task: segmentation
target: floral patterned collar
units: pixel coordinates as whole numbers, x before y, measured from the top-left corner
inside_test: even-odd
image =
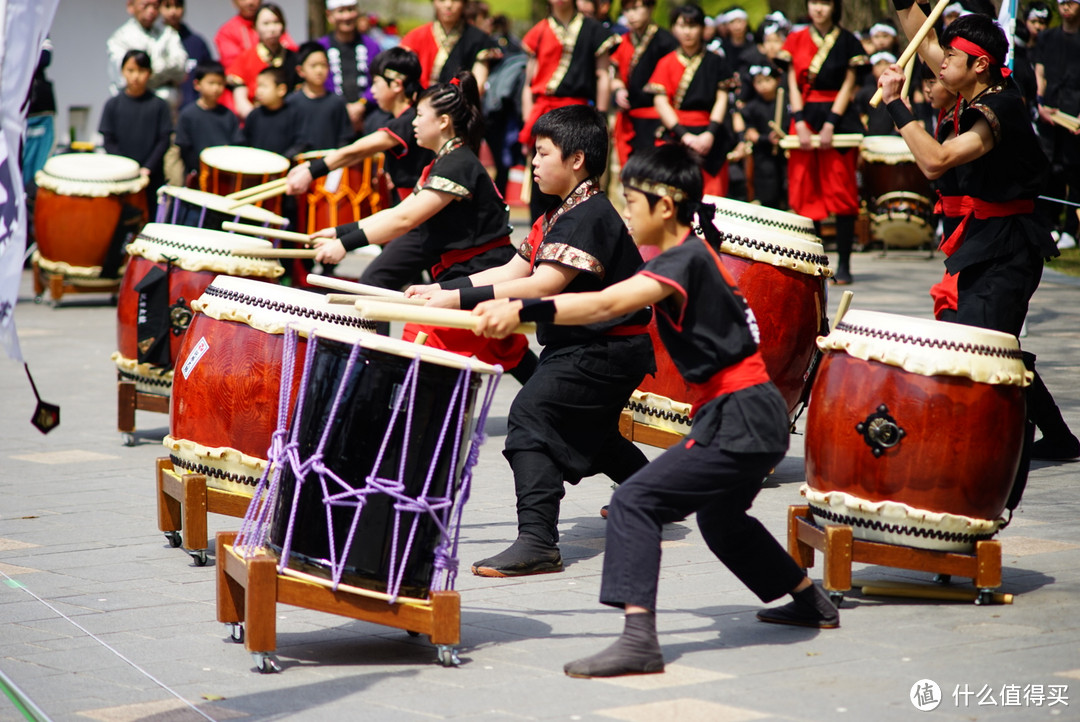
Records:
[[[590,177],[581,182],[562,202],[559,207],[547,214],[543,226],[543,232],[545,236],[554,223],[564,214],[590,198],[602,192],[598,180]]]
[[[464,141],[459,137],[454,137],[447,141],[439,150],[436,155],[436,158],[441,158],[456,150],[464,145]]]

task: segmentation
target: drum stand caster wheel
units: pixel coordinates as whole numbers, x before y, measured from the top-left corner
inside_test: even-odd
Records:
[[[830,601],[839,609],[843,601],[844,597],[844,593],[836,591],[830,591],[828,593]]]
[[[136,440],[134,434],[125,432],[121,434],[123,445],[127,447],[134,447],[136,444]]]
[[[244,642],[244,626],[242,622],[234,622],[225,624],[229,637],[229,640],[235,643],[240,644]]]
[[[947,585],[951,583],[951,575],[942,573],[938,573],[933,577],[932,582],[936,584]]]
[[[977,605],[991,605],[994,601],[994,592],[992,589],[984,588],[979,590],[974,602]]]
[[[261,674],[269,674],[281,672],[281,667],[276,658],[271,653],[261,652],[253,652],[252,657],[255,663],[257,671]]]
[[[171,548],[176,548],[181,546],[182,542],[181,534],[177,531],[166,531],[164,535]]]
[[[40,295],[35,295],[33,299],[33,302],[38,305],[42,304],[44,299],[44,294],[38,294]]]
[[[205,550],[200,550],[198,551],[188,552],[196,566],[201,567],[205,566],[208,562],[208,557]]]
[[[437,645],[438,662],[445,667],[452,667],[460,665],[461,661],[455,648],[450,645]]]
[[[407,632],[408,636],[413,637],[417,637],[422,636],[420,632],[413,631],[411,630],[407,630]]]

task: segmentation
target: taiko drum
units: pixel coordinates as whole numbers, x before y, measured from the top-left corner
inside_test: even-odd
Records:
[[[207,474],[209,486],[250,495],[264,470],[273,434],[277,427],[285,329],[291,324],[305,335],[315,328],[335,327],[373,331],[373,323],[363,320],[351,305],[329,304],[321,294],[234,277],[218,276],[192,306],[196,311],[178,353],[170,410],[170,432],[163,443],[170,449],[174,466],[189,472]],[[294,398],[298,386],[306,341],[299,339],[290,398]]]
[[[243,189],[254,187],[285,176],[290,166],[289,160],[285,157],[269,151],[243,146],[213,146],[204,149],[200,154],[199,190],[222,196],[226,196]],[[279,215],[282,207],[282,196],[277,196],[257,203],[257,205]]]
[[[164,223],[217,230],[222,230],[222,224],[227,221],[265,227],[285,228],[288,224],[287,219],[258,206],[247,204],[235,208],[235,201],[226,197],[193,189],[176,186],[164,186],[158,190],[158,208],[155,220],[160,223]]]
[[[814,515],[822,522],[849,524],[858,538],[944,551],[965,551],[997,531],[1019,466],[1025,420],[1025,386],[1029,382],[1016,337],[986,329],[853,309],[819,345],[825,353],[817,372],[807,415],[805,448],[807,483],[803,489]]]
[[[327,176],[314,179],[307,193],[298,200],[298,227],[301,232],[310,234],[318,230],[360,220],[375,213],[389,205],[389,199],[384,196],[384,186],[378,181],[383,170],[383,156],[381,153],[365,159],[356,164],[333,171]],[[298,164],[323,157],[331,151],[306,152],[296,158]]]

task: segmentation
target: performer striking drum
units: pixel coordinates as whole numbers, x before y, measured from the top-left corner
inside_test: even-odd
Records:
[[[957,322],[1018,335],[1041,276],[1044,259],[1058,254],[1046,224],[1034,212],[1034,203],[1049,165],[1039,146],[1019,90],[1001,71],[1008,45],[1004,34],[991,18],[971,14],[952,22],[941,35],[940,48],[932,31],[919,49],[927,63],[941,67],[939,79],[962,98],[954,113],[955,136],[939,144],[918,122],[900,98],[904,72],[897,66],[890,67],[879,81],[890,113],[923,172],[933,179],[954,168],[963,193],[963,219],[945,245],[951,252],[945,263],[949,274],[957,276]],[[1028,393],[1028,417],[1043,433],[1043,438],[1031,446],[1031,458],[1063,459],[1080,457],[1080,443],[1070,430],[1037,372]],[[902,6],[903,0],[897,5],[900,21],[907,31],[922,24],[922,11]],[[1025,353],[1025,364],[1034,371],[1035,355]]]
[[[862,47],[853,34],[839,26],[843,5],[833,0],[807,0],[807,9],[812,25],[790,35],[776,59],[776,63],[787,68],[789,96],[793,122],[790,132],[799,134],[800,150],[791,151],[788,165],[790,206],[795,212],[820,222],[835,213],[838,262],[834,278],[837,284],[851,283],[850,256],[853,245],[855,219],[860,208],[856,180],[857,150],[832,148],[833,133],[862,133],[863,128],[852,100],[856,85],[856,71],[868,62]],[[811,148],[812,133],[820,133],[821,148],[816,151]]]
[[[434,279],[448,281],[501,265],[515,254],[510,241],[509,210],[476,155],[483,134],[477,85],[471,74],[464,71],[449,84],[432,86],[420,96],[413,125],[419,146],[438,151],[435,160],[424,170],[413,194],[400,204],[356,222],[321,230],[312,235],[319,250],[315,260],[325,263],[340,263],[347,251],[371,244],[384,244],[415,228],[421,230],[422,250],[438,259],[431,269]],[[536,360],[530,356],[527,339],[520,334],[504,342],[477,343],[476,337],[459,329],[430,329],[428,345],[460,353],[468,352],[486,363],[501,364],[524,383]]]
[[[672,144],[631,156],[621,175],[626,197],[626,216],[638,245],[658,246],[662,252],[633,277],[597,292],[566,294],[541,300],[492,301],[476,307],[481,333],[501,337],[524,318],[556,324],[594,324],[654,305],[661,337],[680,372],[696,392],[690,435],[618,487],[610,505],[600,602],[625,609],[625,630],[621,638],[601,653],[566,664],[566,674],[576,677],[604,677],[661,672],[665,668],[655,629],[655,612],[663,526],[696,511],[699,527],[711,551],[765,602],[792,592],[795,602],[757,614],[762,621],[825,628],[839,627],[839,612],[760,522],[747,514],[765,476],[783,457],[789,442],[786,404],[769,378],[757,348],[758,334],[755,317],[718,257],[720,238],[712,221],[713,205],[700,205],[703,173],[687,150]],[[696,212],[708,242],[691,231]]]

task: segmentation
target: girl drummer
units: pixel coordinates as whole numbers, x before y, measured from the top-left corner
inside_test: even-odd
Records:
[[[687,440],[669,450],[617,487],[610,506],[600,601],[625,610],[625,632],[613,645],[595,655],[566,664],[566,674],[577,677],[603,677],[662,672],[665,666],[654,627],[662,526],[696,511],[701,532],[713,553],[765,602],[791,592],[794,602],[757,613],[761,621],[831,629],[839,625],[839,612],[759,521],[746,514],[765,477],[783,457],[789,443],[786,404],[769,378],[757,349],[757,326],[754,316],[718,258],[720,238],[712,222],[714,206],[701,204],[703,174],[687,148],[671,144],[632,155],[621,173],[626,199],[625,215],[637,244],[655,246],[662,251],[636,275],[599,292],[566,294],[529,301],[502,299],[482,303],[473,312],[481,320],[478,333],[500,338],[524,318],[561,324],[591,324],[653,305],[661,337],[681,375],[698,391],[692,412],[693,424]],[[690,230],[696,212],[709,241],[700,239]]]
[[[793,211],[812,219],[818,224],[832,214],[836,219],[836,240],[839,258],[834,280],[838,284],[851,283],[850,256],[853,247],[855,220],[860,208],[856,175],[858,152],[856,148],[837,149],[832,146],[833,133],[863,133],[863,127],[853,103],[858,71],[869,62],[862,46],[853,34],[839,26],[843,5],[835,0],[807,0],[807,10],[812,24],[788,37],[775,61],[788,72],[789,103],[793,121],[791,132],[798,135],[800,150],[791,151],[788,163],[789,183],[789,203]],[[812,134],[819,134],[820,146],[815,150],[812,146]]]
[[[399,204],[356,222],[313,233],[318,251],[316,259],[323,263],[339,263],[348,251],[370,244],[382,245],[416,228],[422,235],[421,247],[425,253],[438,259],[430,270],[435,281],[446,281],[503,264],[515,255],[510,240],[509,210],[476,154],[483,136],[479,93],[474,76],[463,70],[450,83],[431,86],[419,96],[413,128],[418,146],[437,152],[434,161],[425,168],[412,194]],[[518,369],[523,359],[530,357],[529,367],[534,365],[525,336],[518,335],[496,342],[482,341],[466,330],[427,328],[429,345],[475,356],[484,362],[500,364],[512,372],[527,373],[525,365]],[[412,340],[420,328],[408,325],[404,338]]]

